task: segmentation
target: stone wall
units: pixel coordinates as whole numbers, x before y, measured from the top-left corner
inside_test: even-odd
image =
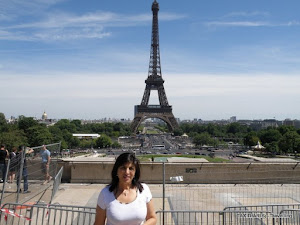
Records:
[[[300,164],[296,163],[165,163],[165,166],[161,163],[151,162],[141,163],[141,180],[147,183],[159,184],[163,183],[163,176],[164,172],[163,168],[165,167],[165,178],[167,183],[171,183],[170,177],[183,176],[183,183],[196,184],[211,184],[218,183],[231,184],[254,183],[262,183],[266,184],[271,183],[300,183]],[[109,183],[111,179],[111,171],[113,166],[113,162],[101,162],[59,161],[59,167],[64,166],[63,182],[80,183]]]

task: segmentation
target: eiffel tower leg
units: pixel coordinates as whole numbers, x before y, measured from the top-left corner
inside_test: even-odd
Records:
[[[139,124],[142,122],[142,117],[140,116],[136,116],[132,122],[131,125],[131,129],[132,133],[136,134],[138,129]]]
[[[172,127],[172,131],[175,131],[173,130],[179,127],[179,126],[173,114],[171,114],[168,118]]]

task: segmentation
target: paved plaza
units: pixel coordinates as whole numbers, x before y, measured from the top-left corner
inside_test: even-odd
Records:
[[[277,184],[263,185],[252,184],[238,185],[226,185],[219,184],[195,185],[179,184],[177,185],[166,185],[165,192],[165,204],[166,210],[222,210],[226,207],[237,206],[260,205],[269,204],[300,204],[300,184],[289,184],[281,185]],[[103,184],[61,184],[61,185],[52,203],[57,203],[67,205],[75,205],[95,207],[97,202],[97,198],[100,191],[105,185]],[[153,184],[148,184],[151,190],[153,195],[155,210],[158,211],[163,209],[163,185]]]

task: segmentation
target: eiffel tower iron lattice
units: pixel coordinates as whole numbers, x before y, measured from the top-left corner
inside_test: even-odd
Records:
[[[131,128],[134,133],[137,133],[137,129],[141,122],[148,118],[158,118],[162,120],[167,124],[169,131],[172,131],[179,126],[172,112],[172,106],[168,102],[164,87],[164,80],[162,79],[160,59],[159,42],[158,16],[159,6],[158,1],[154,0],[152,7],[153,17],[152,26],[152,30],[151,47],[149,68],[148,72],[148,76],[146,80],[145,79],[146,86],[142,100],[140,105],[135,105],[135,116],[133,122],[132,120]],[[150,94],[152,90],[158,90],[159,105],[149,105]]]

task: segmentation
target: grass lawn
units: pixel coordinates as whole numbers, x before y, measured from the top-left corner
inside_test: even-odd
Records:
[[[150,161],[151,161],[153,156],[153,158],[160,157],[177,157],[194,158],[203,158],[210,162],[218,163],[221,162],[227,162],[230,160],[219,158],[212,158],[208,156],[189,155],[183,155],[185,154],[179,155],[164,155],[166,154],[158,155],[148,154],[146,155],[139,155],[137,156],[141,162]]]

